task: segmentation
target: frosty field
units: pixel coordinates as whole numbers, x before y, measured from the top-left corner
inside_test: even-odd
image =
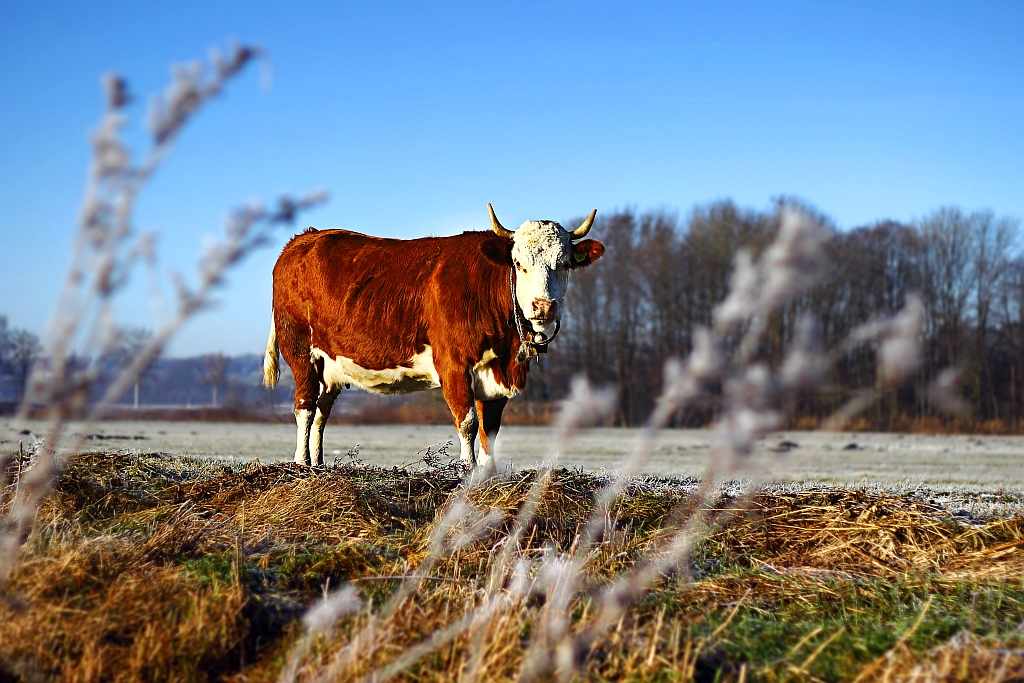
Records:
[[[1024,488],[1024,437],[813,432],[781,432],[761,442],[756,459],[765,479],[782,482],[817,481],[845,484],[861,483],[956,485],[1014,489]],[[263,463],[291,460],[294,444],[294,428],[291,424],[144,422],[102,421],[90,433],[100,438],[90,440],[88,449],[111,451],[127,448],[143,451],[198,455],[247,461],[258,458]],[[359,443],[359,457],[364,463],[389,467],[417,460],[417,452],[455,437],[454,429],[444,426],[404,425],[328,425],[325,437],[327,462],[340,457]],[[711,430],[665,430],[642,473],[661,476],[699,476],[704,472],[712,437]],[[628,456],[637,434],[636,430],[604,428],[583,432],[559,458],[559,464],[593,470],[617,470]],[[497,444],[500,466],[531,467],[553,456],[554,428],[503,426]],[[21,432],[44,433],[44,422],[17,424],[9,417],[0,422],[0,450],[17,449],[19,440],[31,444],[32,436]],[[81,425],[71,423],[69,433],[81,432]],[[457,456],[457,444],[450,452]]]
[[[645,468],[605,510],[596,501],[634,445],[636,430],[598,429],[585,432],[562,453],[529,518],[519,521],[540,472],[531,468],[553,455],[553,428],[504,427],[498,440],[503,472],[469,488],[457,468],[419,463],[424,449],[454,438],[450,428],[410,425],[329,427],[327,468],[309,468],[290,463],[295,428],[289,424],[109,422],[90,428],[71,423],[68,433],[87,435],[83,453],[69,458],[50,496],[43,502],[0,602],[0,679],[270,681],[355,680],[378,675],[400,681],[449,681],[476,670],[480,681],[526,680],[542,654],[572,644],[579,680],[752,681],[976,680],[991,683],[1024,679],[1024,438],[783,432],[762,441],[753,459],[762,470],[725,473],[721,479],[761,476],[764,488],[726,481],[709,498],[692,497],[712,451],[710,430],[663,431]],[[11,510],[31,461],[28,452],[45,423],[0,421],[0,452],[26,452],[7,461],[0,510]],[[667,551],[685,515],[708,515],[694,552],[649,583],[640,583],[645,565]],[[577,547],[587,519],[613,519],[614,528],[582,552]],[[329,594],[352,602],[323,628],[315,625]],[[613,619],[604,619],[613,586],[637,591]],[[551,566],[578,577],[562,598],[554,592]],[[345,455],[358,443],[360,467]],[[553,625],[564,624],[561,640],[552,641]]]
[[[1015,493],[976,494],[981,510],[961,507],[972,495],[933,496],[941,487],[874,484],[856,487],[773,483],[749,498],[733,485],[692,507],[694,480],[637,478],[611,503],[601,505],[599,493],[614,480],[603,474],[559,467],[548,476],[525,468],[467,487],[456,467],[419,465],[403,469],[342,464],[321,468],[115,449],[72,456],[39,509],[6,586],[0,588],[0,680],[297,682],[392,680],[406,682],[557,680],[547,671],[568,660],[580,681],[976,681],[990,683],[1024,680],[1024,517],[984,501],[1020,501]],[[30,482],[31,460],[27,454],[6,461],[0,511],[9,511]],[[583,527],[592,520],[609,520],[615,527],[588,541]],[[673,550],[688,527],[700,542],[687,556]],[[645,568],[663,556],[679,566],[648,576]]]

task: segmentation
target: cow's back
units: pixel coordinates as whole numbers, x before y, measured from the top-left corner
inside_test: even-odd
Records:
[[[273,308],[283,353],[289,357],[284,345],[302,338],[331,358],[345,356],[365,368],[382,369],[404,364],[431,342],[431,328],[438,335],[438,327],[451,331],[468,354],[480,344],[471,339],[484,331],[465,329],[474,322],[479,326],[482,301],[493,297],[487,293],[504,275],[480,257],[479,246],[489,233],[465,233],[459,236],[402,240],[373,237],[344,230],[309,230],[293,238],[285,247],[274,269]]]

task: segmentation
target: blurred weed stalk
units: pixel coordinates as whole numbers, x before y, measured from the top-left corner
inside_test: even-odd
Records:
[[[160,292],[155,232],[138,232],[132,221],[138,197],[170,154],[184,126],[212,98],[221,93],[225,85],[263,52],[258,48],[234,45],[226,55],[214,49],[207,64],[199,62],[172,68],[173,79],[165,93],[152,99],[149,112],[150,145],[138,164],[120,134],[129,121],[125,110],[132,100],[126,81],[117,75],[105,75],[106,110],[92,136],[92,157],[69,268],[44,341],[44,349],[33,369],[17,416],[24,419],[31,408],[41,405],[48,409],[49,422],[45,435],[32,447],[26,470],[19,459],[18,495],[0,505],[0,586],[7,580],[17,560],[20,546],[29,533],[38,505],[50,490],[62,461],[56,449],[69,415],[85,415],[86,428],[72,439],[66,451],[79,453],[92,423],[134,386],[140,376],[190,318],[213,303],[214,290],[224,285],[227,272],[254,250],[267,243],[275,226],[292,223],[298,212],[326,201],[322,192],[296,199],[283,195],[272,209],[254,202],[232,211],[226,220],[222,238],[207,243],[197,266],[197,283],[191,287],[177,271],[168,274],[176,293],[172,312]],[[98,360],[118,346],[120,334],[114,311],[115,296],[129,284],[131,273],[139,263],[148,266],[154,311],[163,319],[156,331],[126,362],[97,401],[91,392],[99,375]],[[0,489],[6,490],[10,461],[0,462]]]
[[[741,475],[753,476],[751,459],[758,441],[779,428],[801,392],[814,392],[824,387],[835,362],[863,345],[873,345],[878,361],[877,388],[854,396],[826,422],[836,429],[877,400],[884,390],[898,386],[919,369],[924,316],[920,299],[912,294],[897,314],[857,327],[833,350],[820,349],[816,321],[808,314],[798,319],[795,341],[776,369],[754,359],[771,316],[819,283],[828,265],[824,249],[829,236],[826,227],[800,211],[783,208],[774,242],[757,259],[746,249],[737,253],[729,293],[714,310],[712,326],[697,331],[694,352],[685,360],[666,363],[663,391],[619,474],[598,494],[592,516],[582,525],[567,553],[548,546],[540,557],[525,551],[523,543],[551,477],[551,465],[539,468],[507,534],[492,545],[489,574],[458,618],[377,669],[372,663],[389,638],[388,619],[409,602],[440,559],[492,531],[487,512],[469,504],[473,490],[487,485],[468,477],[437,520],[424,558],[376,615],[370,607],[357,619],[352,636],[325,662],[314,658],[302,665],[318,632],[310,628],[292,653],[281,681],[388,680],[458,637],[467,635],[472,639],[462,678],[470,682],[486,678],[486,639],[520,623],[529,600],[538,600],[543,607],[534,611],[518,677],[521,681],[550,678],[568,681],[580,672],[594,645],[613,628],[620,628],[627,609],[664,577],[686,571],[694,552],[713,532],[752,504],[757,485],[723,505],[718,482]],[[664,540],[631,568],[609,583],[587,569],[605,546],[615,544],[618,530],[610,510],[625,492],[632,475],[642,473],[659,433],[677,412],[716,389],[721,386],[724,410],[716,424],[707,468],[695,492],[670,513]],[[614,411],[614,391],[592,389],[581,377],[560,410],[554,457],[555,461],[579,430],[599,422]],[[933,390],[946,393],[955,390],[948,378]],[[319,615],[334,598],[328,597],[311,611]],[[572,616],[583,605],[583,616]],[[691,665],[698,652],[689,652]]]

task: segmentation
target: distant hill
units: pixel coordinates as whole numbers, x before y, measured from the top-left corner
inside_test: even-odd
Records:
[[[213,404],[213,388],[207,379],[209,356],[197,356],[188,358],[158,359],[142,378],[139,385],[139,404],[147,406],[208,406]],[[225,358],[227,363],[224,379],[217,387],[217,406],[238,408],[250,408],[269,407],[274,403],[289,402],[294,386],[293,380],[286,364],[282,364],[281,381],[275,390],[271,391],[262,386],[262,356],[254,353]],[[134,401],[134,391],[130,390],[119,401],[119,405],[132,405]]]

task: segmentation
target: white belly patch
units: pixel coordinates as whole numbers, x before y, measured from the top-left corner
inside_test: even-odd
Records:
[[[506,387],[496,380],[491,364],[497,358],[492,350],[488,349],[484,353],[480,361],[473,366],[473,388],[475,399],[485,401],[503,397],[508,398],[514,397],[518,393],[517,389]]]
[[[323,378],[327,389],[355,386],[372,392],[386,394],[405,393],[438,388],[440,384],[438,375],[433,362],[432,348],[426,344],[424,351],[411,357],[405,366],[378,370],[366,369],[356,364],[349,358],[342,356],[331,358],[323,351],[315,347],[311,348],[311,358],[314,363],[323,361]]]

